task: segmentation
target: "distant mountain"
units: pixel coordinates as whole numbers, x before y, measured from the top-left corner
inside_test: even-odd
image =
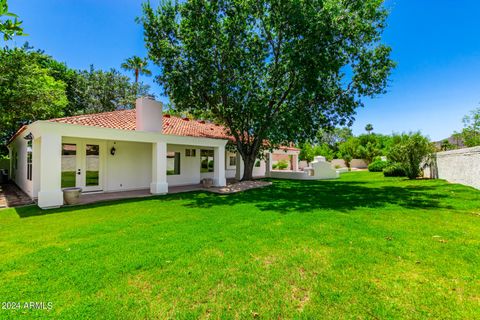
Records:
[[[460,149],[466,147],[462,138],[457,138],[457,137],[453,135],[449,137],[448,138],[433,142],[438,150],[441,150],[442,148],[443,142],[446,140],[448,140],[449,144],[453,146],[452,150],[453,149]]]

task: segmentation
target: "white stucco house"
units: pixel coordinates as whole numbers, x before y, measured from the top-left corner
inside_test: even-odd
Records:
[[[239,155],[226,150],[226,145],[233,140],[226,133],[225,128],[217,124],[163,114],[162,104],[148,98],[139,98],[136,102],[136,109],[85,115],[39,121],[23,126],[11,139],[8,145],[11,160],[10,178],[42,208],[51,208],[63,205],[63,196],[62,189],[72,187],[81,187],[84,193],[93,192],[112,192],[149,189],[152,194],[167,194],[170,186],[199,184],[203,178],[212,178],[215,186],[225,186],[227,178],[241,178],[242,174],[243,164]],[[271,153],[262,160],[258,160],[254,169],[254,176],[268,176],[271,169]],[[286,147],[273,152],[290,154],[297,169],[299,149]]]

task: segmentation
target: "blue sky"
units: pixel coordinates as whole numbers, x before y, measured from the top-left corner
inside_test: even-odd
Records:
[[[403,132],[419,130],[436,140],[447,137],[455,130],[461,130],[463,116],[480,104],[480,20],[478,16],[480,1],[470,0],[455,1],[447,0],[387,0],[386,5],[391,12],[388,29],[384,32],[384,41],[393,48],[393,59],[399,64],[390,79],[388,94],[372,99],[365,100],[365,107],[358,111],[353,129],[356,134],[363,133],[366,123],[372,123],[375,132],[382,133]],[[118,69],[124,59],[132,55],[146,56],[146,52],[143,43],[142,27],[133,21],[141,12],[141,1],[131,0],[9,0],[10,11],[17,13],[24,22],[25,30],[30,36],[16,38],[15,43],[20,46],[25,41],[73,67],[84,69],[92,64],[97,68],[108,69],[113,67]],[[151,78],[142,77],[143,82],[149,83],[158,97],[161,91]],[[159,97],[163,102],[168,100],[164,97]]]

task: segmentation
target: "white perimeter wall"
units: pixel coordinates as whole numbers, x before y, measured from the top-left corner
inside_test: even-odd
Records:
[[[357,168],[361,169],[369,167],[368,166],[365,161],[366,160],[360,159],[352,159],[350,163],[351,168]],[[342,167],[346,167],[345,161],[342,159],[333,159],[331,162],[331,163],[334,167],[337,166]]]
[[[434,164],[434,166],[424,171],[424,174],[428,177],[444,179],[450,182],[463,184],[469,186],[480,189],[480,147],[474,147],[472,148],[468,148],[436,153],[436,169]]]

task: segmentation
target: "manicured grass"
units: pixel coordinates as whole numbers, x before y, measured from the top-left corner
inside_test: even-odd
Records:
[[[2,301],[42,301],[54,303],[52,310],[0,310],[0,318],[14,318],[21,315],[72,319],[235,318],[385,319],[480,318],[480,192],[468,187],[427,180],[410,181],[398,178],[385,178],[379,173],[345,173],[340,180],[311,182],[275,181],[273,186],[228,196],[203,193],[191,193],[47,211],[31,207],[0,211],[0,296]]]

